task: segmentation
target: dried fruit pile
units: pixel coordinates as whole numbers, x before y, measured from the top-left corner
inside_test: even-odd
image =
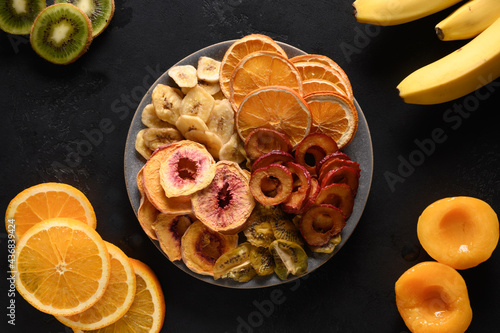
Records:
[[[229,47],[221,61],[205,57],[200,58],[197,66],[174,66],[168,73],[178,87],[159,84],[153,89],[151,102],[142,110],[142,122],[146,127],[137,134],[135,147],[147,161],[136,177],[141,199],[137,218],[147,234],[158,241],[162,249],[171,261],[182,260],[189,269],[199,274],[245,282],[257,275],[275,274],[284,281],[290,274],[298,276],[307,272],[309,252],[331,253],[340,242],[341,232],[352,212],[361,170],[358,164],[340,150],[351,142],[357,130],[358,119],[350,83],[342,69],[328,57],[320,55],[303,55],[289,59],[278,43],[264,35],[249,35],[238,40]]]
[[[123,327],[140,327],[142,332],[159,332],[163,324],[165,310],[164,299],[161,287],[155,275],[148,266],[139,261],[128,257],[116,246],[103,240],[96,230],[96,218],[91,204],[82,192],[69,185],[57,183],[44,183],[29,188],[21,192],[10,202],[5,215],[6,228],[9,236],[9,243],[15,243],[15,249],[9,257],[16,288],[22,297],[40,311],[50,314],[76,332],[101,330],[108,331],[123,331]]]

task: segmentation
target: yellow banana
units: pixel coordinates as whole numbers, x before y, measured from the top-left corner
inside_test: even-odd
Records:
[[[483,31],[497,19],[500,17],[500,0],[471,0],[460,7],[454,12],[442,21],[436,25],[436,32],[439,38],[446,41],[451,40],[457,40],[473,38]]]
[[[354,14],[358,22],[385,26],[396,25],[409,22],[432,14],[454,5],[463,0],[356,0],[353,4],[354,10]]]
[[[466,95],[494,80],[500,76],[500,17],[485,30],[463,47],[444,57],[414,72],[404,79],[398,86],[400,96],[406,103],[415,104],[437,104],[453,100]]]

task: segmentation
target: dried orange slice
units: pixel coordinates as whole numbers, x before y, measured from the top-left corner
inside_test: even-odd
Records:
[[[104,294],[97,303],[88,309],[81,313],[66,317],[62,316],[55,316],[59,321],[67,326],[75,329],[90,330],[101,328],[109,325],[120,319],[128,310],[133,302],[136,290],[136,279],[132,265],[125,253],[116,246],[105,241],[110,256],[111,264],[111,270],[109,283]]]
[[[250,34],[234,42],[226,52],[221,62],[219,80],[222,91],[226,98],[230,99],[230,80],[233,70],[244,57],[252,52],[265,51],[275,52],[287,57],[286,52],[271,38],[267,36],[259,34]]]
[[[15,233],[17,238],[21,237],[28,229],[37,223],[44,220],[57,217],[66,217],[79,220],[89,225],[95,229],[96,225],[96,218],[93,207],[87,198],[81,191],[70,185],[59,183],[43,183],[28,188],[19,193],[9,204],[6,211],[5,220],[6,226],[10,232],[13,224],[15,227]]]
[[[332,137],[336,142],[339,148],[342,149],[352,141],[357,130],[358,124],[358,117],[356,109],[354,105],[349,99],[342,95],[334,93],[314,93],[304,97],[310,111],[312,119],[311,132],[322,132]]]
[[[237,110],[245,96],[256,89],[268,86],[283,86],[295,90],[298,94],[302,95],[301,75],[292,63],[285,57],[277,53],[269,52],[255,52],[248,55],[237,65],[232,74],[230,82],[230,101],[235,111]]]
[[[320,63],[314,62],[298,62],[294,64],[298,71],[300,72],[302,80],[315,79],[321,79],[329,81],[338,86],[349,99],[353,100],[353,95],[349,85],[347,85],[342,77],[334,70],[326,65]]]
[[[312,93],[321,92],[333,92],[341,94],[344,94],[344,91],[337,85],[329,81],[320,79],[310,79],[302,82],[303,92],[303,96],[305,96]]]
[[[349,79],[347,75],[343,69],[334,61],[330,58],[324,55],[316,54],[304,54],[306,55],[301,55],[291,58],[290,60],[292,63],[305,62],[321,63],[331,68],[336,72],[337,72],[344,82],[352,95],[352,87]]]
[[[286,87],[272,86],[258,89],[247,95],[241,104],[236,115],[236,124],[238,133],[244,142],[249,133],[256,128],[268,128],[276,130],[287,135],[292,145],[295,146],[309,133],[311,125],[311,115],[304,99],[295,91]]]
[[[27,231],[20,239],[16,246],[15,277],[15,282],[18,292],[33,306],[43,312],[59,316],[67,316],[82,312],[94,305],[103,295],[109,282],[111,264],[105,243],[99,235],[93,228],[82,222],[71,218],[53,218],[36,224]]]
[[[133,303],[126,314],[114,323],[106,327],[97,330],[85,331],[74,329],[75,333],[91,332],[102,333],[116,332],[125,333],[159,333],[163,325],[165,313],[165,307],[164,296],[161,287],[157,278],[153,271],[146,264],[134,259],[129,259],[134,269],[136,280],[136,291]]]

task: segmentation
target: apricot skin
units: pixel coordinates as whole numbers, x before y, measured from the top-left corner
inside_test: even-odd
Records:
[[[423,212],[419,218],[417,226],[417,233],[419,241],[428,254],[435,260],[460,270],[474,267],[487,260],[497,246],[499,238],[499,224],[497,215],[487,203],[479,199],[468,197],[453,197],[439,200],[428,206]]]
[[[420,263],[407,270],[397,281],[395,285],[396,302],[398,310],[405,323],[412,333],[462,333],[466,331],[472,321],[472,312],[465,281],[456,270],[444,264],[429,261]]]

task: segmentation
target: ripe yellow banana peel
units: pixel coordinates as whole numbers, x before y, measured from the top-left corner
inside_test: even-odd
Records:
[[[406,103],[415,104],[437,104],[447,102],[464,96],[474,91],[484,85],[500,77],[500,19],[497,19],[494,23],[463,47],[444,57],[414,72],[407,77],[397,86],[400,96]]]
[[[413,21],[440,11],[453,5],[463,0],[356,0],[353,4],[354,10],[354,14],[358,22],[384,26],[396,25]]]
[[[440,39],[445,41],[467,39],[475,37],[493,23],[496,19],[500,17],[500,0],[470,0],[460,7],[446,18],[436,25],[435,29],[437,34]]]

